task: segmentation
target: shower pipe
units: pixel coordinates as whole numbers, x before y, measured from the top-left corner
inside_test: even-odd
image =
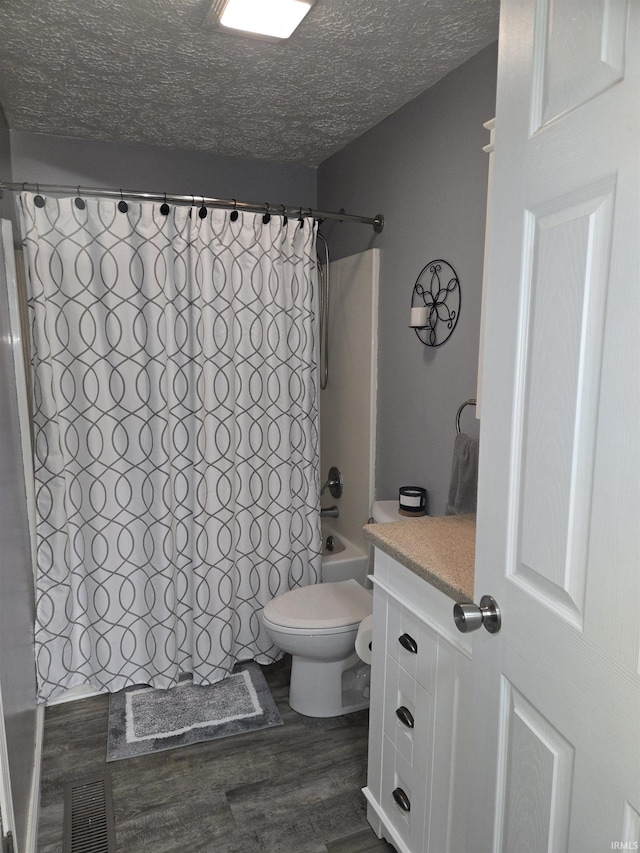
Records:
[[[5,190],[16,192],[26,191],[39,193],[64,194],[75,193],[79,196],[108,198],[120,200],[128,199],[161,202],[169,204],[218,208],[294,217],[303,218],[313,218],[319,220],[334,220],[371,225],[376,233],[380,233],[384,226],[384,218],[381,213],[372,218],[348,214],[343,211],[335,212],[320,211],[315,209],[265,203],[250,202],[190,195],[181,195],[103,188],[56,185],[22,182],[0,182],[0,198]]]
[[[329,250],[326,238],[318,231],[317,237],[324,246],[324,267],[318,258],[318,269],[320,281],[320,348],[321,352],[320,369],[320,389],[325,390],[327,386],[329,377],[329,343],[328,339],[329,317]]]

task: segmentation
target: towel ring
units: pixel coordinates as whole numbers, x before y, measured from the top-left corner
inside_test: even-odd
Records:
[[[465,407],[470,406],[476,406],[478,400],[471,398],[461,404],[457,412],[456,419],[456,433],[460,434],[461,431],[460,426],[460,418],[463,411]]]

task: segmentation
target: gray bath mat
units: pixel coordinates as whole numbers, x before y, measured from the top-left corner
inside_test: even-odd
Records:
[[[107,756],[109,762],[279,725],[283,722],[259,666],[254,661],[237,665],[232,675],[212,686],[193,686],[191,676],[181,676],[179,684],[170,690],[160,690],[144,686],[134,686],[110,695]]]

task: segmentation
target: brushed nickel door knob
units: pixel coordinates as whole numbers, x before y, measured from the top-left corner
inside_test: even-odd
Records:
[[[457,629],[463,633],[469,633],[478,629],[482,624],[488,632],[493,634],[498,633],[501,627],[501,617],[500,610],[493,596],[485,595],[480,602],[480,606],[472,603],[455,603],[453,611],[454,619]]]

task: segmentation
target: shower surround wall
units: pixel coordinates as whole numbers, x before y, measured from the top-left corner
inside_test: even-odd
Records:
[[[379,250],[373,249],[330,263],[329,340],[329,380],[326,388],[320,395],[321,453],[320,472],[323,483],[331,466],[337,466],[343,475],[344,489],[341,499],[333,499],[328,489],[322,498],[322,506],[338,505],[340,513],[338,519],[330,519],[327,526],[366,552],[368,548],[361,529],[368,519],[374,488],[377,375],[377,337]]]
[[[332,257],[336,259],[373,247],[381,248],[378,411],[376,497],[380,499],[397,498],[399,485],[423,485],[428,489],[430,514],[443,514],[446,503],[455,433],[455,416],[460,403],[476,394],[488,165],[488,155],[481,150],[490,140],[482,124],[494,116],[497,51],[493,44],[322,164],[318,173],[319,208],[382,212],[386,218],[383,232],[376,236],[367,228],[325,223],[322,230],[328,238]],[[462,304],[459,323],[449,341],[438,350],[423,346],[408,327],[412,288],[422,267],[434,258],[444,258],[452,264],[461,280]],[[473,410],[466,409],[461,426],[467,432],[474,428]]]

